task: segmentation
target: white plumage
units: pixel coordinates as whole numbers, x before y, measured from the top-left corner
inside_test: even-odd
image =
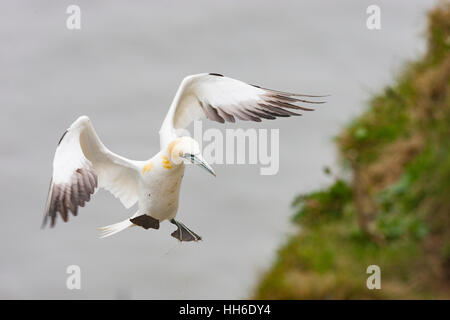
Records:
[[[204,118],[219,122],[235,122],[235,119],[255,121],[298,115],[290,110],[313,110],[297,105],[297,103],[323,103],[304,100],[297,97],[320,97],[295,94],[266,89],[255,86],[217,74],[200,74],[188,76],[182,81],[159,132],[161,149],[155,156],[146,161],[137,161],[124,158],[108,150],[99,139],[88,117],[84,116],[77,119],[66,131],[58,144],[53,163],[53,173],[46,208],[44,226],[48,219],[54,227],[58,211],[65,222],[71,213],[77,215],[79,206],[83,207],[99,186],[108,190],[128,209],[138,202],[138,211],[131,217],[113,225],[102,228],[102,236],[108,236],[135,225],[158,229],[160,221],[169,220],[178,227],[171,235],[182,241],[198,241],[200,237],[175,219],[178,208],[179,192],[186,160],[196,164],[215,175],[214,170],[203,160],[197,142],[189,137],[180,137],[177,129],[186,128],[192,121]]]

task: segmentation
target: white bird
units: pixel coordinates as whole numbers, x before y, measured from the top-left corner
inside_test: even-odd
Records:
[[[260,122],[261,118],[270,119],[300,115],[289,110],[314,110],[296,105],[296,103],[324,103],[305,100],[298,97],[324,97],[289,93],[266,89],[214,73],[205,73],[185,77],[179,87],[159,132],[161,150],[147,161],[138,161],[127,159],[108,150],[100,140],[87,116],[81,116],[68,128],[59,141],[53,161],[53,173],[46,205],[43,227],[49,219],[52,228],[55,224],[58,211],[64,222],[68,221],[70,211],[76,217],[79,205],[82,208],[99,186],[108,190],[128,209],[138,202],[138,209],[134,215],[118,223],[101,228],[101,237],[106,237],[133,226],[158,229],[161,222],[167,220],[176,225],[177,229],[171,235],[181,241],[198,241],[202,238],[175,219],[178,209],[180,187],[186,163],[190,162],[199,166],[215,176],[215,172],[203,158],[197,142],[188,136],[179,136],[176,129],[185,128],[194,120],[205,118],[219,122],[235,122],[235,118]]]

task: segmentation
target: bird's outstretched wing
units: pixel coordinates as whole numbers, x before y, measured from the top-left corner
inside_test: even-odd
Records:
[[[88,117],[82,116],[74,122],[61,138],[57,147],[53,163],[53,173],[46,205],[43,227],[50,219],[50,226],[54,226],[58,211],[64,221],[67,222],[71,211],[75,217],[79,206],[83,207],[98,186],[106,189],[119,198],[125,207],[130,208],[138,199],[138,190],[137,173],[132,161],[115,154],[108,150],[99,139]]]
[[[313,109],[298,105],[300,103],[324,103],[320,101],[312,101],[308,98],[316,98],[324,96],[317,96],[298,94],[279,91],[263,88],[214,73],[207,74],[190,75],[184,78],[177,92],[167,115],[160,130],[161,147],[163,148],[173,139],[177,136],[176,129],[185,128],[193,121],[205,117],[216,122],[235,122],[236,119],[259,122],[263,119],[274,119],[278,117],[285,117],[301,115],[298,111],[312,111]]]

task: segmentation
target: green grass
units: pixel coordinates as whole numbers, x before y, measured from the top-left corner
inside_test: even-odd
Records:
[[[352,180],[338,179],[326,189],[299,196],[292,202],[296,211],[291,221],[300,228],[298,232],[290,237],[278,252],[272,268],[264,275],[256,289],[254,297],[262,299],[374,299],[397,298],[450,298],[450,46],[450,4],[443,4],[429,14],[428,51],[422,59],[408,66],[397,82],[372,99],[366,112],[351,123],[336,139],[344,165],[351,171]],[[366,287],[367,267],[373,264],[381,266],[382,290],[370,290]],[[374,213],[370,218],[374,228],[361,228],[361,218],[365,216],[362,208],[373,208]]]
[[[354,158],[355,161],[361,163],[369,163],[375,161],[378,157],[381,147],[403,136],[408,136],[408,127],[411,121],[408,111],[408,107],[415,95],[415,91],[409,79],[406,78],[401,80],[396,87],[390,87],[385,90],[385,94],[374,98],[370,104],[370,109],[360,118],[354,121],[343,134],[340,138],[340,144],[341,152],[348,158]]]

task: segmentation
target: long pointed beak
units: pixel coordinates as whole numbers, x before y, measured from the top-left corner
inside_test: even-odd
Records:
[[[216,176],[216,174],[210,165],[205,161],[201,155],[186,154],[185,153],[184,158],[188,160],[192,163],[202,168],[211,174],[215,176]]]

